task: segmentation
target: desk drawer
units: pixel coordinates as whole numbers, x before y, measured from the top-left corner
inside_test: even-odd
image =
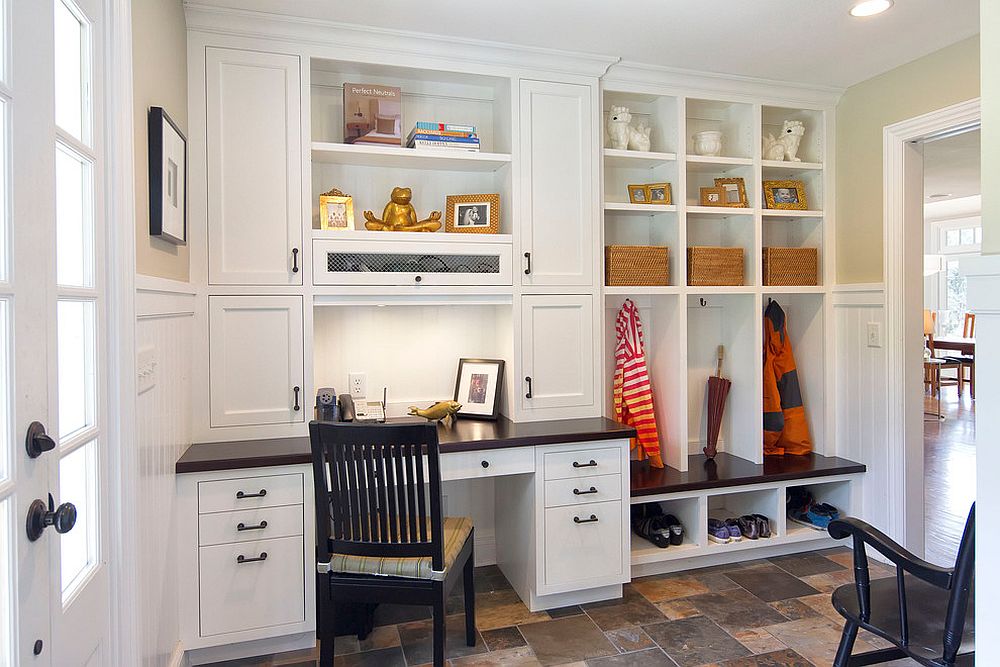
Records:
[[[555,480],[549,480],[545,482],[545,508],[617,500],[621,500],[621,474],[614,474]]]
[[[544,472],[546,480],[586,477],[598,475],[621,473],[621,451],[618,447],[609,448],[558,452],[544,454]]]
[[[242,478],[200,482],[198,486],[199,506],[199,514],[214,512],[239,510],[295,504],[303,504],[303,478],[301,474],[280,475]]]
[[[303,505],[288,505],[286,506],[204,514],[199,516],[199,546],[236,543],[303,535]]]
[[[529,446],[516,448],[443,453],[440,458],[442,480],[449,480],[531,473],[535,472],[535,461],[534,448]]]
[[[199,551],[200,601],[200,636],[209,636],[301,622],[305,620],[305,602],[303,544],[303,537],[290,537],[237,544],[201,547]],[[261,558],[265,553],[267,558],[238,563],[240,555],[245,559]]]
[[[544,561],[545,585],[556,586],[578,582],[587,587],[608,584],[620,581],[623,570],[622,556],[622,501],[615,501],[545,509],[544,542],[545,546]]]

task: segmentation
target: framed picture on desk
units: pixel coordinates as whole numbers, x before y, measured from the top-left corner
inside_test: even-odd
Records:
[[[499,413],[500,394],[502,386],[505,361],[501,360],[463,358],[459,361],[454,400],[462,404],[461,410],[457,413],[459,417],[496,420]]]

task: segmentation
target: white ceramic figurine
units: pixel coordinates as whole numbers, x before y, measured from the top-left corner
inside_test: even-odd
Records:
[[[631,126],[632,117],[628,108],[623,106],[612,106],[607,123],[607,131],[610,143],[610,148],[617,149],[625,149],[648,152],[651,144],[650,140],[651,128],[641,122],[635,127]]]
[[[770,133],[763,138],[763,158],[767,160],[775,160],[802,161],[796,155],[805,130],[803,122],[795,120],[785,120],[780,137],[776,138]]]

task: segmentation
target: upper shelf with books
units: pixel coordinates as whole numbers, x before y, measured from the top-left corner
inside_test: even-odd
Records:
[[[312,143],[312,159],[314,163],[349,165],[371,167],[449,171],[464,171],[493,172],[511,162],[511,154],[491,153],[437,149],[413,149],[394,146],[383,146],[319,142]]]

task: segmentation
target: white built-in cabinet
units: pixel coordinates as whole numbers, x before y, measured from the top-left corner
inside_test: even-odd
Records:
[[[593,332],[594,314],[594,297],[590,295],[526,295],[521,298],[521,326],[520,359],[523,376],[515,379],[521,381],[520,401],[522,410],[533,418],[547,418],[587,416],[595,412],[596,351]]]
[[[594,159],[594,115],[592,86],[523,79],[520,83],[521,169],[522,196],[521,227],[524,268],[521,284],[531,286],[548,285],[590,287],[594,282],[593,267],[596,209],[595,193],[600,190]]]
[[[300,58],[296,56],[237,49],[208,47],[205,54],[206,64],[208,231],[208,275],[210,284],[302,285],[302,164]]]
[[[298,295],[272,296],[209,296],[209,386],[211,426],[216,427],[303,423],[306,410],[302,407],[309,404],[304,395],[303,336],[303,297]]]

